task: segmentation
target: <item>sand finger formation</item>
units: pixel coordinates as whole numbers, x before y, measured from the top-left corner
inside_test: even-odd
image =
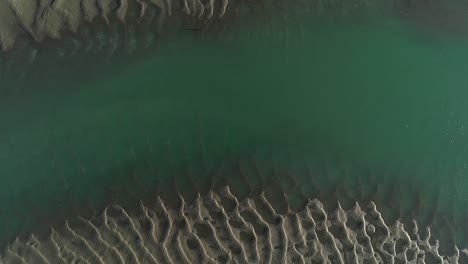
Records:
[[[462,4],[441,3],[437,1],[394,1],[390,3],[382,3],[378,1],[305,1],[299,0],[286,4],[281,1],[241,1],[231,2],[227,0],[84,0],[70,2],[63,0],[58,1],[50,0],[32,1],[1,0],[0,5],[0,80],[24,78],[34,72],[41,76],[48,72],[66,69],[71,72],[81,70],[83,65],[92,65],[118,59],[128,60],[129,56],[133,57],[146,53],[165,42],[159,40],[174,33],[188,32],[204,34],[222,32],[226,35],[230,25],[252,20],[251,26],[255,27],[262,18],[268,23],[269,19],[286,21],[299,16],[318,17],[328,14],[353,14],[359,17],[374,16],[387,16],[401,18],[415,26],[447,32],[466,33],[468,21],[463,10],[468,8]],[[74,65],[79,69],[71,69]],[[54,78],[52,73],[49,78]]]
[[[455,254],[451,256],[440,255],[438,250],[439,244],[436,238],[431,237],[430,229],[419,230],[415,220],[411,226],[404,226],[401,222],[387,223],[373,202],[363,206],[357,203],[350,208],[342,208],[339,203],[334,210],[326,211],[322,203],[316,199],[307,201],[305,207],[297,212],[278,213],[262,193],[257,197],[244,199],[239,201],[226,186],[220,191],[199,196],[191,203],[187,204],[181,196],[179,208],[168,208],[159,197],[153,207],[140,206],[139,214],[131,215],[118,205],[113,205],[105,209],[101,215],[89,220],[83,218],[78,226],[65,225],[62,231],[52,230],[47,239],[41,239],[32,235],[25,241],[16,240],[8,246],[0,262],[5,263],[264,263],[466,263],[468,259],[468,250],[455,248]]]
[[[208,25],[223,18],[227,10],[228,0],[211,0],[207,1],[193,0],[178,1],[168,0],[100,0],[67,1],[63,0],[57,1],[19,1],[1,0],[0,8],[0,79],[16,79],[21,78],[31,72],[36,72],[41,68],[55,71],[63,67],[68,68],[76,64],[79,70],[82,65],[87,65],[105,62],[110,59],[133,56],[160,44],[160,39],[163,31],[168,33],[187,28],[196,32],[200,31]]]
[[[218,18],[224,16],[228,4],[228,0],[215,1],[185,0],[173,4],[171,0],[91,0],[75,1],[71,3],[64,1],[12,1],[6,0],[0,2],[1,17],[0,24],[0,44],[4,51],[11,50],[19,38],[30,38],[35,42],[41,42],[47,39],[60,39],[65,32],[77,33],[81,25],[98,20],[103,21],[108,25],[113,23],[128,24],[144,21],[144,18],[152,19],[158,17],[156,27],[148,29],[146,33],[150,34],[154,31],[160,30],[166,18],[172,14],[173,5],[178,7],[181,12],[177,12],[177,15],[184,14],[206,20],[213,18],[216,12]],[[129,27],[127,31],[130,36],[133,29]],[[155,9],[160,10],[155,16]]]
[[[28,73],[45,71],[54,72],[46,77],[51,79],[58,69],[65,69],[71,72],[78,70],[70,68],[77,65],[80,71],[87,66],[100,63],[110,58],[125,56],[122,64],[126,64],[130,57],[142,51],[148,55],[148,48],[161,44],[160,38],[174,33],[182,33],[176,37],[187,35],[207,36],[212,33],[221,33],[221,39],[229,35],[229,25],[247,21],[246,34],[250,34],[248,29],[266,22],[271,27],[262,31],[268,35],[268,30],[281,31],[281,23],[269,23],[273,20],[287,22],[293,21],[298,17],[318,17],[332,15],[351,15],[359,18],[378,17],[388,17],[401,19],[410,25],[436,31],[461,33],[467,35],[468,21],[466,14],[468,7],[464,2],[455,0],[442,2],[438,1],[417,0],[373,1],[316,0],[312,1],[296,0],[290,3],[278,0],[239,1],[219,0],[79,0],[71,2],[64,0],[41,0],[37,1],[19,0],[0,0],[0,80],[24,78]],[[299,27],[306,28],[314,24],[301,23]]]
[[[109,26],[111,17],[116,19],[125,24],[128,19],[131,21],[136,18],[140,18],[153,15],[148,10],[155,7],[160,10],[159,15],[160,27],[167,16],[171,16],[172,4],[172,0],[83,0],[70,2],[68,1],[52,1],[48,0],[40,1],[21,1],[5,0],[0,2],[1,17],[0,24],[0,43],[4,51],[12,49],[17,39],[24,36],[29,37],[38,42],[40,42],[47,38],[56,39],[60,39],[65,32],[72,32],[76,33],[82,24],[92,22],[99,17]],[[183,5],[183,11],[188,15],[192,15],[202,19],[210,19],[216,14],[220,17],[224,16],[228,4],[228,0],[211,1],[190,0],[185,0],[181,3],[178,3],[177,6]]]

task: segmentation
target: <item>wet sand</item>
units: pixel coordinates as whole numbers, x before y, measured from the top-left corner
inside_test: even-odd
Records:
[[[80,224],[72,225],[66,224],[61,231],[53,230],[45,240],[32,235],[25,241],[17,240],[8,246],[4,254],[0,259],[0,263],[72,263],[76,262],[93,263],[308,263],[312,262],[329,263],[465,263],[468,259],[468,248],[455,248],[453,256],[440,255],[438,238],[431,236],[430,227],[419,231],[417,221],[405,226],[400,221],[388,222],[373,202],[363,206],[356,202],[352,207],[344,208],[338,203],[334,209],[326,208],[318,199],[306,200],[306,205],[297,212],[288,210],[283,213],[278,213],[263,193],[255,197],[239,200],[227,186],[219,191],[197,196],[193,202],[187,203],[180,195],[178,207],[169,208],[159,196],[153,205],[147,207],[141,203],[138,214],[132,215],[119,205],[112,205],[103,210],[102,214],[91,219],[80,218]]]

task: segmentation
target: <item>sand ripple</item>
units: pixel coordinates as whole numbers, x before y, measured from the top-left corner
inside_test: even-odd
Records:
[[[439,242],[431,236],[430,228],[420,231],[415,220],[412,226],[404,226],[401,222],[387,223],[373,202],[361,207],[357,202],[352,208],[344,209],[339,203],[335,210],[327,211],[318,199],[308,200],[305,207],[297,212],[278,213],[262,193],[259,197],[240,200],[226,187],[218,192],[210,192],[205,196],[198,195],[193,202],[187,204],[180,195],[180,207],[170,209],[159,197],[150,209],[141,203],[138,215],[131,215],[120,206],[116,205],[107,207],[100,216],[89,220],[80,218],[80,223],[72,226],[66,223],[62,231],[52,230],[47,238],[39,238],[32,235],[25,241],[16,240],[7,247],[0,259],[0,263],[203,263],[464,263],[468,260],[468,250],[455,248],[455,254],[451,256],[441,255],[438,250]]]

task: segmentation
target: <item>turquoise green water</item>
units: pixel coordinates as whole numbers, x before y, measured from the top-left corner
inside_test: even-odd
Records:
[[[464,223],[456,222],[467,217],[468,187],[467,136],[464,129],[468,127],[468,74],[468,39],[421,34],[396,21],[380,21],[360,24],[332,23],[310,25],[311,21],[301,21],[302,27],[291,26],[268,31],[253,27],[231,32],[224,39],[196,36],[171,41],[157,53],[150,54],[117,73],[108,68],[102,78],[87,80],[83,75],[80,82],[59,79],[56,83],[46,81],[34,82],[40,94],[29,90],[4,99],[1,105],[0,160],[0,238],[9,239],[19,231],[25,232],[61,222],[62,217],[89,213],[91,209],[99,210],[109,202],[132,203],[159,189],[164,190],[175,178],[182,190],[190,190],[194,184],[203,185],[209,177],[222,177],[205,172],[236,159],[247,160],[253,156],[262,166],[274,165],[296,173],[304,192],[315,194],[309,178],[301,169],[307,164],[314,168],[319,189],[343,180],[348,188],[366,189],[369,182],[398,187],[393,202],[402,207],[413,202],[421,192],[425,208],[438,207],[441,211],[454,213],[456,240],[463,240]],[[367,179],[360,183],[352,177]]]

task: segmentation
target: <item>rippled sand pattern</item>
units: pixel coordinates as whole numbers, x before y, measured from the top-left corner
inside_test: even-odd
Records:
[[[91,22],[100,16],[106,24],[110,24],[111,17],[115,17],[121,22],[126,23],[127,19],[131,19],[137,17],[152,16],[147,10],[152,6],[160,9],[159,17],[160,27],[167,17],[171,15],[172,11],[172,0],[90,0],[66,1],[62,0],[56,1],[48,0],[40,1],[18,0],[1,0],[0,5],[0,45],[4,51],[10,50],[14,46],[17,39],[22,36],[27,35],[36,41],[41,43],[45,38],[60,39],[65,32],[72,32],[76,33],[82,24]],[[220,18],[224,16],[229,0],[214,1],[216,0],[203,1],[197,0],[186,0],[177,2],[177,6],[182,6],[182,10],[185,14],[195,16],[201,18],[211,19],[215,14]],[[140,10],[136,13],[131,11],[133,10]],[[137,8],[132,9],[133,6],[137,6]]]
[[[26,241],[17,240],[9,246],[1,259],[1,263],[465,263],[468,259],[468,250],[456,248],[454,256],[441,256],[438,251],[438,241],[431,237],[430,229],[419,230],[416,222],[411,226],[404,226],[398,220],[394,223],[387,223],[372,201],[366,207],[357,203],[351,208],[343,208],[338,204],[335,210],[327,211],[318,199],[309,200],[304,208],[297,213],[290,210],[285,214],[278,214],[263,194],[253,199],[249,198],[239,201],[226,186],[222,191],[199,196],[189,205],[180,197],[180,207],[171,210],[159,197],[152,208],[141,206],[139,215],[131,215],[118,205],[106,208],[100,216],[91,220],[81,219],[81,224],[75,227],[65,223],[64,230],[59,232],[52,230],[48,239],[39,239],[33,235]]]

